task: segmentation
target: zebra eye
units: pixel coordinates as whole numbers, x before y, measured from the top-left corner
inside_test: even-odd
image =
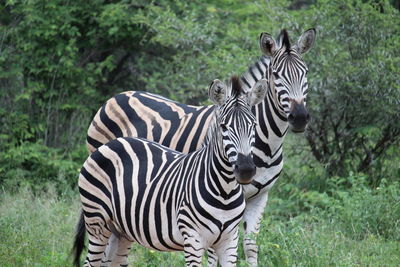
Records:
[[[272,72],[273,74],[275,79],[279,78],[279,76],[278,72],[274,71]]]
[[[228,129],[228,127],[224,124],[220,124],[220,126],[223,131],[227,131]]]

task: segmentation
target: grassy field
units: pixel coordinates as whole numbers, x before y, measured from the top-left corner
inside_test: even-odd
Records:
[[[340,192],[330,196],[324,193],[310,192],[302,192],[302,198],[297,197],[295,201],[281,198],[284,191],[272,193],[261,232],[258,237],[260,248],[260,266],[400,266],[400,186],[395,184],[373,190],[365,188]],[[69,255],[79,210],[78,194],[71,193],[62,197],[50,190],[37,195],[26,189],[22,189],[15,193],[1,192],[0,203],[0,261],[3,266],[71,266]],[[131,266],[184,266],[183,253],[158,253],[135,246],[130,257]],[[239,266],[246,266],[241,249]],[[282,184],[279,188],[288,188],[291,184]]]

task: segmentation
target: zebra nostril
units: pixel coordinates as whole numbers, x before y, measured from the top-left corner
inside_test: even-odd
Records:
[[[295,118],[292,114],[289,114],[288,118],[289,122],[293,122]]]

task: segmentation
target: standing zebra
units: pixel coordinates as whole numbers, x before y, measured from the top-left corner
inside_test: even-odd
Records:
[[[84,221],[89,237],[89,246],[85,266],[98,266],[105,263],[126,267],[128,253],[133,241],[149,248],[162,251],[184,251],[187,266],[201,266],[201,261],[204,250],[210,247],[214,249],[222,266],[235,266],[237,258],[238,226],[245,208],[245,201],[242,188],[239,183],[250,183],[255,172],[255,166],[252,159],[252,149],[254,142],[255,117],[250,108],[264,99],[267,85],[265,80],[260,80],[249,93],[244,93],[241,88],[239,78],[232,77],[230,91],[222,82],[215,80],[209,88],[209,96],[216,106],[212,115],[207,145],[190,154],[179,153],[157,143],[140,138],[118,138],[98,148],[86,161],[81,170],[78,184],[84,213]],[[79,260],[83,245],[85,227],[81,227],[82,232],[78,230],[75,241],[75,262],[79,267]]]
[[[283,167],[282,144],[289,127],[295,132],[303,132],[309,120],[309,115],[305,105],[308,86],[306,74],[308,70],[306,65],[301,58],[301,54],[306,53],[313,45],[316,34],[315,29],[309,29],[303,33],[296,44],[292,46],[286,30],[282,30],[276,41],[269,33],[262,33],[260,37],[260,48],[264,55],[242,75],[241,80],[244,91],[249,90],[259,79],[266,78],[268,82],[268,91],[264,100],[251,109],[257,120],[254,154],[254,162],[257,168],[256,174],[251,184],[243,186],[246,200],[246,209],[243,217],[245,234],[244,239],[244,250],[248,263],[253,266],[257,265],[258,248],[255,238],[259,230],[261,220],[268,197],[268,191],[276,181]],[[191,152],[201,147],[206,136],[207,127],[211,120],[214,106],[192,106],[178,103],[173,101],[150,93],[129,91],[118,95],[107,101],[95,116],[88,130],[87,143],[90,152],[94,151],[103,144],[115,138],[123,136],[136,136],[149,139],[175,150],[185,153]],[[210,255],[210,266],[215,265],[216,256]]]

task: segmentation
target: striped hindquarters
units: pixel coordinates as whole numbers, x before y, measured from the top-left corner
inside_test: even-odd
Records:
[[[103,144],[119,137],[139,137],[154,141],[177,151],[187,153],[195,150],[201,146],[206,135],[208,126],[212,116],[213,106],[193,106],[181,104],[176,102],[150,93],[129,91],[117,95],[106,102],[99,110],[88,128],[87,143],[90,154]]]
[[[103,145],[89,157],[82,168],[79,180],[79,189],[85,217],[86,227],[89,235],[109,237],[113,228],[117,230],[118,234],[149,248],[166,251],[175,250],[182,250],[182,246],[174,240],[173,228],[171,218],[175,212],[175,198],[166,198],[172,189],[177,191],[183,182],[176,179],[165,180],[161,177],[168,176],[174,177],[173,172],[177,172],[172,163],[182,155],[156,144],[140,139],[120,138]]]

